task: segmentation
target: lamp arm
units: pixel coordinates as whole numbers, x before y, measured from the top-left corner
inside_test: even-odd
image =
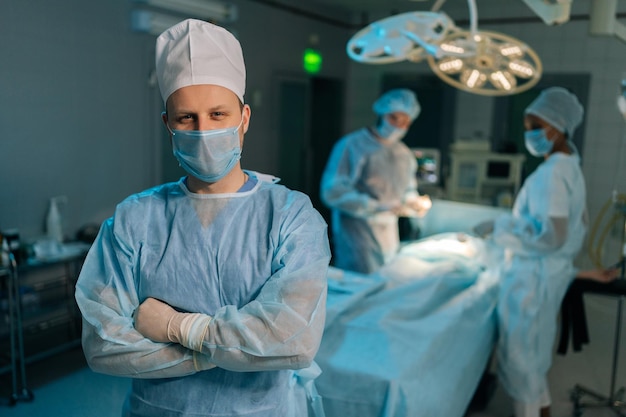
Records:
[[[478,17],[476,4],[475,0],[468,0],[468,5],[470,17],[470,32],[472,36],[473,39],[476,34],[477,34],[477,23]]]

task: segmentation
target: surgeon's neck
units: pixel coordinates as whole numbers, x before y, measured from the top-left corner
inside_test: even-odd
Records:
[[[228,174],[218,181],[213,183],[208,183],[200,180],[188,174],[186,184],[188,189],[193,193],[202,194],[212,194],[235,193],[240,189],[247,180],[247,176],[241,168],[239,162]]]
[[[550,155],[557,153],[572,154],[573,152],[570,147],[566,136],[562,133],[556,131],[552,151],[543,158],[548,159]]]
[[[554,143],[552,151],[549,154],[545,155],[545,159],[548,159],[550,155],[557,153],[563,153],[569,155],[573,153],[569,145],[565,139],[560,140]]]

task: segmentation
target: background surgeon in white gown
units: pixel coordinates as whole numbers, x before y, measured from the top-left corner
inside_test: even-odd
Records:
[[[332,210],[333,263],[338,268],[367,274],[377,270],[397,252],[399,246],[398,215],[408,215],[423,216],[432,205],[428,196],[418,196],[416,175],[417,165],[415,157],[402,140],[411,124],[420,113],[421,108],[414,93],[407,89],[395,89],[387,92],[375,101],[372,109],[379,117],[377,126],[362,128],[343,137],[335,144],[324,171],[321,182],[321,200]]]
[[[549,416],[550,397],[546,375],[551,365],[553,343],[556,333],[557,315],[565,292],[577,273],[572,261],[581,249],[586,231],[586,190],[578,153],[570,140],[577,126],[581,123],[584,111],[576,96],[559,86],[545,89],[526,109],[524,118],[526,146],[530,154],[546,159],[526,180],[516,199],[512,215],[499,216],[494,223],[479,224],[475,230],[483,235],[493,231],[493,238],[496,243],[505,247],[510,255],[504,266],[498,307],[499,335],[497,354],[500,381],[514,400],[515,416],[521,417]]]
[[[309,382],[320,368],[310,367],[320,344],[325,318],[326,274],[330,256],[326,224],[306,195],[265,180],[263,175],[240,168],[240,154],[252,111],[244,102],[245,68],[240,44],[232,34],[222,28],[203,21],[186,19],[158,36],[156,46],[156,73],[167,111],[161,116],[170,134],[175,156],[189,175],[131,196],[118,205],[113,217],[105,221],[87,257],[76,286],[76,299],[83,315],[83,348],[90,367],[98,372],[134,378],[123,415],[138,417],[220,416],[297,417],[307,415],[306,386],[313,399],[314,388]]]

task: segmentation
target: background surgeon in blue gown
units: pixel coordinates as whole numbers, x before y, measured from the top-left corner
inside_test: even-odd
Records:
[[[89,364],[95,371],[134,378],[124,409],[125,416],[202,416],[293,417],[307,415],[306,386],[312,394],[310,381],[319,371],[313,361],[320,343],[325,320],[326,274],[330,258],[326,224],[307,196],[266,180],[267,176],[241,169],[240,158],[244,134],[249,128],[251,109],[244,101],[245,69],[240,43],[225,29],[199,20],[185,20],[158,36],[156,46],[156,73],[166,109],[162,117],[171,138],[174,154],[189,175],[176,182],[164,184],[131,196],[118,205],[113,217],[105,221],[86,259],[76,286],[76,299],[83,315],[83,348]]]
[[[499,337],[497,352],[498,373],[501,383],[514,400],[515,417],[549,416],[550,397],[547,375],[551,365],[558,311],[567,288],[577,273],[572,261],[581,249],[587,228],[586,213],[586,189],[577,150],[571,141],[575,130],[583,120],[584,109],[575,95],[560,87],[553,87],[545,90],[526,108],[524,118],[526,146],[531,155],[545,159],[526,180],[517,197],[511,215],[503,215],[494,222],[479,224],[475,230],[483,235],[493,232],[493,241],[506,248],[509,255],[504,266],[498,305]],[[610,279],[611,271],[599,275]]]
[[[398,216],[424,216],[431,206],[430,197],[418,195],[416,178],[417,164],[415,156],[402,140],[411,124],[419,115],[421,108],[414,93],[407,89],[394,89],[385,93],[374,102],[373,110],[379,117],[376,126],[362,128],[343,137],[334,146],[322,176],[320,191],[322,202],[332,210],[333,263],[335,267],[366,274],[376,271],[396,253],[400,244],[398,225]]]

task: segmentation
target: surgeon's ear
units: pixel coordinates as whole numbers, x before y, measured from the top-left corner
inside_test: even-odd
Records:
[[[170,142],[170,145],[172,145],[172,132],[169,127],[167,122],[168,122],[167,112],[165,111],[164,110],[161,114],[161,117],[165,127],[168,133],[168,137]]]
[[[243,134],[247,133],[249,126],[251,114],[251,109],[249,105],[248,104],[244,104],[242,112],[243,122]]]

